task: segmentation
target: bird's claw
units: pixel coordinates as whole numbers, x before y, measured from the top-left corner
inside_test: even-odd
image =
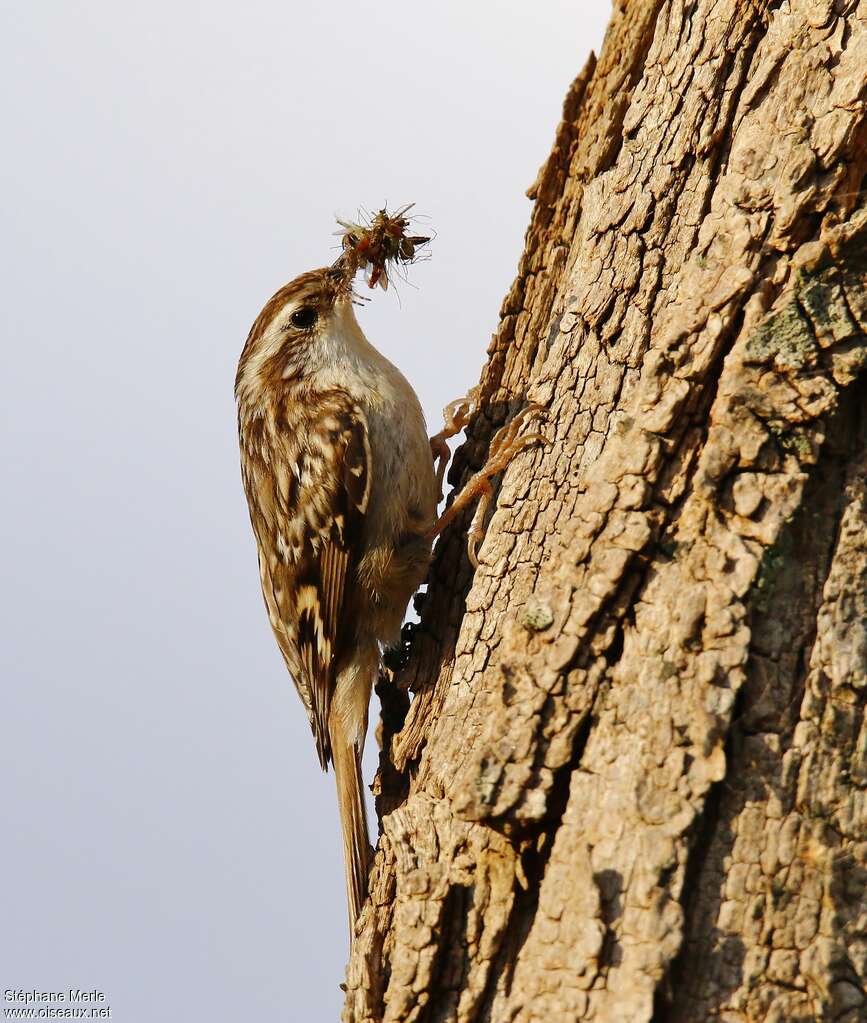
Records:
[[[479,407],[478,395],[481,385],[476,385],[464,396],[448,404],[443,410],[444,429],[429,439],[433,458],[436,465],[436,472],[439,500],[443,499],[443,483],[447,466],[451,455],[447,440],[459,433],[468,423]]]
[[[435,525],[430,535],[433,540],[472,500],[478,497],[478,503],[468,531],[468,556],[474,567],[478,567],[477,548],[484,535],[483,525],[492,494],[491,478],[503,471],[519,452],[536,443],[547,443],[547,438],[540,432],[519,436],[520,430],[527,421],[541,414],[544,410],[543,406],[533,403],[524,408],[494,434],[489,446],[489,456],[485,465],[473,475]],[[457,409],[452,418],[452,423],[457,423],[464,409],[470,409],[466,414],[467,419],[476,410],[478,388],[474,388],[465,399],[453,403],[444,410],[446,417],[450,409]],[[447,433],[447,429],[430,440],[433,448],[434,441],[457,432]],[[438,471],[438,479],[441,483],[442,476]]]

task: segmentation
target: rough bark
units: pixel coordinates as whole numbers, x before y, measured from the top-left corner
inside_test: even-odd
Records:
[[[523,256],[481,378],[485,403],[451,472],[455,484],[482,463],[492,431],[532,399],[546,406],[548,445],[521,452],[504,476],[475,573],[468,564],[460,525],[444,536],[406,664],[394,685],[381,685],[384,745],[377,785],[381,835],[347,974],[346,1023],[641,1021],[867,1020],[867,724],[867,341],[867,0],[620,1],[598,61],[591,59],[568,93],[554,148],[531,192],[535,206]]]

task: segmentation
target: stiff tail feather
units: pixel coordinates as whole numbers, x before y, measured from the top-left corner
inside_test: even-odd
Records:
[[[360,753],[355,743],[349,742],[341,735],[332,735],[332,754],[343,838],[350,935],[352,941],[355,924],[367,894],[367,887],[370,847],[362,778]]]

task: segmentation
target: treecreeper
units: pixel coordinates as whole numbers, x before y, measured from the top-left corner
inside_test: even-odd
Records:
[[[350,935],[366,898],[370,847],[361,765],[371,692],[386,648],[397,645],[408,602],[427,574],[434,539],[471,501],[481,499],[468,532],[468,554],[474,565],[491,488],[489,480],[506,466],[515,452],[540,439],[540,434],[520,434],[521,425],[539,409],[528,405],[493,437],[488,461],[438,518],[437,511],[449,450],[445,442],[465,425],[477,407],[476,389],[445,408],[445,429],[429,439],[419,399],[404,375],[367,340],[356,318],[353,284],[358,269],[364,269],[370,286],[388,287],[389,271],[411,263],[428,238],[409,234],[408,206],[390,214],[384,209],[360,223],[342,222],[342,253],[332,265],[300,274],[268,300],[250,330],[239,361],[235,385],[243,482],[256,542],[263,596],[274,635],[309,719],[322,769],[333,763],[343,838]]]

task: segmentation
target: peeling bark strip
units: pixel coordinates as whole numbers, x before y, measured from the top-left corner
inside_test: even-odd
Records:
[[[481,464],[492,431],[530,400],[547,406],[550,446],[524,451],[506,473],[474,575],[458,528],[441,542],[408,665],[398,680],[415,698],[387,697],[378,796],[382,835],[347,974],[346,1023],[514,1023],[864,1020],[867,1016],[867,373],[867,0],[619,0],[599,61],[591,60],[568,94],[554,149],[531,192],[536,204],[517,278],[506,299],[481,383],[487,402],[457,460],[453,482]]]

